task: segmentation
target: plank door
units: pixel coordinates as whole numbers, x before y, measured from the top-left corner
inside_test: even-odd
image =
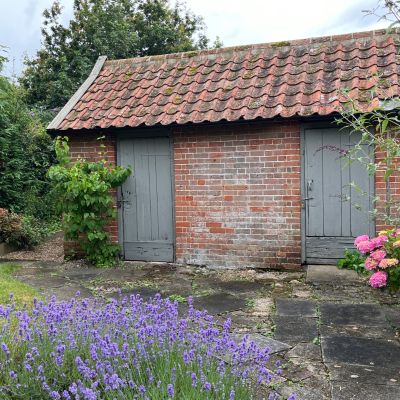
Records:
[[[130,165],[133,170],[132,174],[122,186],[120,199],[121,211],[120,226],[122,230],[123,252],[126,260],[160,261],[172,262],[174,257],[173,201],[172,196],[172,176],[170,142],[168,137],[151,137],[149,138],[121,139],[119,149],[119,164],[125,166]]]
[[[359,134],[344,132],[335,127],[323,129],[304,129],[303,175],[303,204],[305,216],[303,230],[305,261],[310,264],[335,264],[337,260],[343,256],[344,248],[352,249],[355,236],[363,234],[374,234],[375,227],[370,217],[374,192],[374,181],[368,174],[365,168],[358,162],[349,163],[348,158],[339,152],[342,150],[348,150],[361,139]],[[365,146],[363,150],[364,154],[371,156],[369,148]],[[352,186],[353,181],[357,187]]]

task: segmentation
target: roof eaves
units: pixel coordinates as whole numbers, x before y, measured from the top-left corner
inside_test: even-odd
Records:
[[[69,100],[47,127],[47,130],[56,130],[60,124],[77,103],[81,98],[97,77],[107,59],[107,56],[99,56],[89,76],[88,77]]]

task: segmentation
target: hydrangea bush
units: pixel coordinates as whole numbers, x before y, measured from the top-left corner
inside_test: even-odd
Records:
[[[157,296],[151,301],[146,303],[138,296],[133,295],[128,298],[113,300],[106,304],[74,298],[66,302],[57,302],[54,297],[49,303],[35,301],[31,309],[17,310],[14,305],[0,306],[0,398],[19,399],[80,399],[85,400],[106,399],[147,399],[151,400],[172,399],[198,400],[205,399],[252,399],[261,387],[268,392],[266,398],[274,399],[278,396],[270,389],[279,375],[279,365],[273,374],[266,366],[269,359],[268,350],[259,348],[245,337],[240,343],[235,343],[230,334],[230,320],[225,321],[221,328],[207,312],[195,310],[190,299],[188,313],[181,318],[178,313],[178,303]]]
[[[364,263],[365,269],[371,272],[369,283],[374,288],[381,288],[388,287],[390,291],[397,291],[400,287],[400,229],[392,229],[394,230],[382,231],[377,237],[371,238],[367,235],[362,235],[357,237],[354,244],[360,253],[367,256]]]

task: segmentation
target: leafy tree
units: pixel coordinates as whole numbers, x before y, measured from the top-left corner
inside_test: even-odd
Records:
[[[0,56],[0,208],[7,208],[14,212],[24,212],[44,219],[51,213],[52,207],[47,196],[50,189],[50,183],[46,177],[46,173],[54,158],[51,139],[47,136],[44,128],[37,114],[28,109],[24,101],[24,91],[1,74],[1,68],[5,58]]]
[[[50,8],[44,11],[44,24],[42,29],[43,45],[34,58],[25,60],[26,68],[20,81],[28,94],[28,103],[53,108],[64,105],[69,98],[88,75],[98,56],[105,55],[111,59],[126,58],[193,50],[205,48],[210,44],[204,33],[204,24],[201,17],[195,15],[179,2],[172,7],[167,0],[74,0],[73,17],[68,26],[63,26],[61,22],[62,9],[60,2],[56,0]],[[215,46],[222,45],[217,38]]]

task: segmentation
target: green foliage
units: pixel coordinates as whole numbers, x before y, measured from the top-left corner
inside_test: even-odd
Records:
[[[39,244],[51,234],[61,229],[60,223],[56,219],[52,222],[41,220],[30,215],[23,215],[10,212],[8,210],[0,208],[0,242],[5,242],[13,245],[21,249],[31,249]]]
[[[342,94],[346,100],[340,117],[335,121],[347,130],[361,134],[361,138],[355,146],[346,152],[350,163],[356,162],[364,166],[370,176],[376,176],[378,172],[385,182],[385,188],[384,199],[376,196],[369,200],[375,205],[370,217],[374,219],[378,218],[383,221],[389,226],[395,227],[400,226],[400,202],[395,190],[391,187],[400,172],[400,143],[398,139],[400,132],[400,119],[398,113],[400,106],[400,99],[389,97],[381,100],[379,106],[375,106],[371,112],[361,112],[358,101],[351,98],[347,92],[343,90]],[[377,83],[371,90],[371,99],[378,96],[382,97],[390,85],[388,81],[375,74],[371,78],[378,78]],[[366,195],[354,182],[352,186],[362,195]],[[375,157],[376,153],[380,156]]]
[[[364,264],[366,257],[361,254],[355,250],[350,250],[346,249],[344,253],[344,257],[337,262],[338,268],[343,269],[348,269],[356,271],[359,274],[369,275],[370,271],[366,270]]]
[[[62,8],[59,1],[54,1],[52,6],[44,11],[44,18],[42,47],[33,59],[26,59],[26,69],[20,81],[23,87],[27,90],[29,103],[50,108],[63,106],[81,83],[85,80],[98,57],[105,54],[109,59],[126,58],[194,50],[208,47],[209,41],[204,34],[204,25],[202,19],[191,12],[179,1],[172,7],[167,0],[75,0],[72,19],[67,27],[62,24]],[[222,46],[218,38],[214,46]]]
[[[24,91],[0,74],[0,207],[5,208],[18,213],[25,212],[40,218],[51,218],[54,209],[51,198],[46,195],[50,192],[50,183],[46,176],[47,170],[54,161],[54,153],[51,139],[46,133],[38,114],[29,110],[24,101]]]
[[[120,249],[118,245],[111,243],[105,228],[116,215],[110,190],[121,185],[131,173],[131,169],[113,165],[105,159],[99,161],[91,162],[81,158],[72,164],[70,160],[68,138],[58,137],[55,145],[56,153],[59,164],[52,166],[49,171],[49,177],[54,182],[59,204],[64,217],[65,234],[68,239],[77,240],[85,254],[88,261],[98,266],[109,266],[114,264]]]

